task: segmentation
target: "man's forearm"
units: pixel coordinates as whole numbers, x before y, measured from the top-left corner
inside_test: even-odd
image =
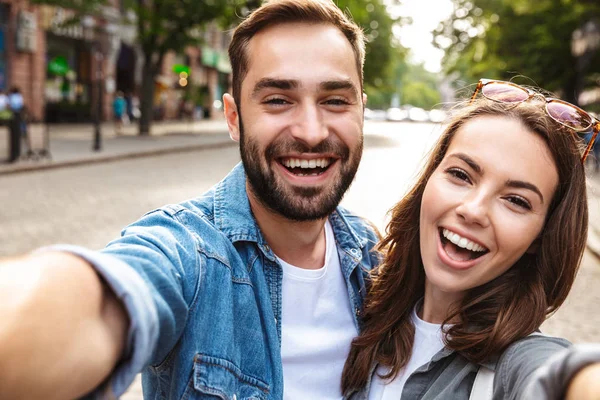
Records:
[[[98,386],[109,374],[119,360],[123,351],[128,323],[125,311],[111,291],[104,287],[100,278],[89,264],[80,258],[64,253],[48,252],[0,262],[0,398],[56,399],[73,398],[83,395]]]

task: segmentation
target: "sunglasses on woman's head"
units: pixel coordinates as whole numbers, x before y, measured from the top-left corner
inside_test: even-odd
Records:
[[[510,82],[486,79],[480,79],[471,99],[472,102],[479,92],[488,99],[496,102],[518,104],[529,100],[534,97],[542,97],[545,102],[545,109],[548,115],[554,120],[562,125],[571,129],[578,133],[585,133],[592,129],[592,135],[582,156],[582,162],[584,162],[593,146],[597,135],[600,130],[600,120],[599,120],[580,108],[574,105],[559,99],[551,98],[546,97],[542,94]]]

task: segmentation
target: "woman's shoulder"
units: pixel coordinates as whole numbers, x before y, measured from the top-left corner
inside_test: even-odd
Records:
[[[548,349],[557,349],[559,350],[571,346],[571,342],[566,339],[542,333],[542,332],[537,331],[533,333],[517,340],[507,347],[503,354],[509,356],[520,351],[545,351]]]
[[[517,340],[508,346],[498,359],[498,363],[497,370],[504,366],[526,361],[531,358],[535,360],[544,360],[550,357],[555,353],[571,346],[571,342],[563,338],[549,335],[538,332],[534,333]]]
[[[494,393],[504,393],[500,398],[513,398],[508,394],[520,393],[525,389],[530,377],[552,357],[571,346],[570,342],[563,338],[551,336],[537,332],[518,340],[509,345],[506,349],[500,356],[496,365],[496,377],[494,381]]]

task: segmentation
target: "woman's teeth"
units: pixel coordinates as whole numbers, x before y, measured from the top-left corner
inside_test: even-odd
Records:
[[[443,228],[442,233],[444,237],[457,246],[475,252],[484,252],[488,250],[484,247],[465,238],[464,238],[457,234],[448,230]]]

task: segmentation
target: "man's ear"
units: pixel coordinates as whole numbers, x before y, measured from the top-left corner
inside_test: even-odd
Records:
[[[230,136],[234,141],[239,142],[240,138],[239,121],[239,115],[237,106],[233,97],[230,94],[226,93],[223,95],[224,113],[228,127]]]
[[[363,92],[362,98],[363,102],[363,110],[366,107],[367,103],[367,94]]]

